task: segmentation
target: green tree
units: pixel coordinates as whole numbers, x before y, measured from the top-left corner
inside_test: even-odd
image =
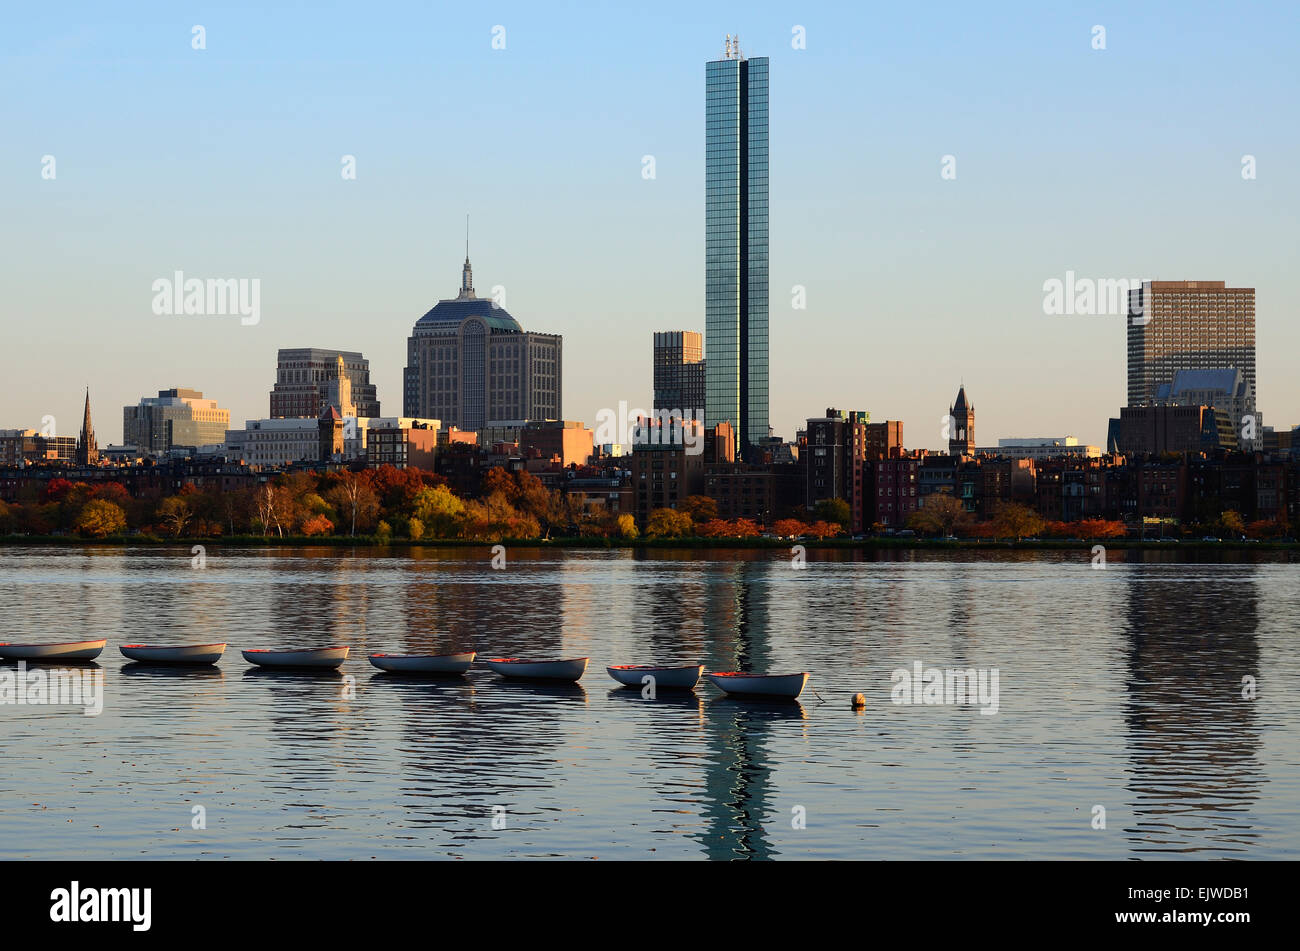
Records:
[[[814,514],[816,519],[835,523],[846,529],[848,528],[851,516],[851,510],[849,505],[845,500],[837,498],[819,500],[814,507]]]

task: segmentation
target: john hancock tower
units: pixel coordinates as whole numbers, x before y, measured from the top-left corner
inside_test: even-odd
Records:
[[[766,443],[769,433],[768,286],[768,58],[744,58],[737,39],[728,36],[723,59],[706,63],[706,427],[729,421],[738,438],[738,455],[749,461],[758,461],[756,449]]]

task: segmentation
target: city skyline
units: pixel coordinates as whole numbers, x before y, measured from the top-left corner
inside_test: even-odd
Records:
[[[491,48],[491,24],[456,13],[438,29],[461,38],[444,67],[460,71],[437,115],[468,101],[511,118],[499,134],[526,145],[505,160],[479,146],[437,158],[418,176],[410,164],[431,159],[385,119],[365,126],[357,102],[378,95],[392,71],[375,57],[350,75],[359,91],[336,118],[312,122],[307,143],[246,137],[276,115],[229,82],[241,57],[258,65],[281,97],[308,95],[288,67],[377,50],[381,33],[283,47],[291,23],[274,13],[254,28],[235,14],[209,29],[208,49],[190,50],[188,28],[154,26],[127,37],[87,12],[86,29],[60,44],[57,23],[31,11],[0,48],[5,74],[21,93],[8,106],[15,145],[0,162],[19,227],[4,236],[15,346],[45,349],[50,326],[65,327],[57,387],[36,360],[19,364],[6,385],[4,427],[38,427],[51,414],[61,435],[75,434],[80,385],[90,383],[97,407],[129,406],[143,393],[180,385],[200,389],[241,419],[263,416],[270,365],[278,348],[325,345],[368,354],[382,401],[399,398],[403,341],[412,321],[445,286],[441,263],[457,252],[460,215],[484,209],[474,252],[482,272],[497,275],[527,323],[566,336],[565,416],[592,423],[599,408],[642,400],[652,377],[647,339],[656,328],[703,328],[705,291],[698,270],[705,157],[700,146],[699,62],[714,57],[726,32],[772,57],[782,81],[773,90],[771,335],[773,428],[785,439],[824,405],[864,406],[877,419],[905,419],[912,447],[941,448],[939,419],[961,377],[981,406],[981,440],[1061,432],[1104,446],[1106,425],[1124,403],[1124,316],[1044,316],[1042,283],[1068,273],[1150,280],[1212,279],[1258,290],[1259,408],[1272,426],[1291,427],[1300,390],[1284,366],[1296,343],[1296,291],[1284,276],[1294,242],[1283,226],[1297,186],[1280,173],[1296,142],[1270,105],[1295,85],[1279,68],[1281,8],[1248,25],[1200,6],[1162,33],[1153,14],[1099,13],[1110,41],[1103,51],[1090,47],[1091,17],[949,14],[922,40],[916,16],[893,10],[881,21],[809,11],[806,48],[792,48],[788,13],[770,7],[718,24],[687,16],[669,32],[647,23],[641,66],[572,41],[584,31],[572,16],[548,25],[518,9],[503,50]],[[592,152],[568,172],[576,153],[538,130],[562,112],[519,115],[491,74],[503,67],[510,78],[540,82],[538,97],[576,94],[578,73],[598,67],[617,79],[595,101],[636,89],[627,112],[611,124],[570,117],[564,134]],[[178,268],[206,278],[261,277],[264,315],[255,327],[230,318],[160,317],[149,311],[149,282]],[[993,102],[1000,82],[962,71],[1014,46],[1028,71],[1051,55],[1069,67],[1050,77],[1054,95],[1086,96],[1101,133],[1080,135],[1029,94],[1023,117]],[[139,93],[162,74],[177,87],[163,101],[189,95],[237,134],[207,138],[211,156],[180,139],[162,162],[141,137],[159,97]],[[920,86],[880,83],[891,93],[845,114],[871,120],[869,137],[843,128],[824,98],[840,83],[901,76]],[[75,101],[66,98],[86,69],[132,55],[142,65]],[[872,68],[842,60],[853,27],[864,36],[901,36]],[[187,209],[165,240],[153,237],[132,209],[145,204]],[[75,120],[97,106],[125,120],[120,131],[93,142]],[[25,58],[54,49],[48,63],[72,66],[69,77],[23,75]],[[559,45],[577,60],[552,76],[540,60]],[[1203,119],[1194,135],[1167,126],[1194,105]],[[1127,235],[1118,209],[1147,218],[1146,235]],[[1153,122],[1163,135],[1134,156],[1131,146]],[[356,180],[339,179],[339,156],[356,154]],[[1203,77],[1181,65],[1200,54],[1214,62]],[[1242,156],[1258,158],[1259,179],[1243,179]],[[57,178],[42,180],[40,158],[58,159]],[[397,41],[396,63],[414,63],[413,49]],[[941,179],[944,156],[956,156],[956,178]],[[794,286],[806,289],[807,310],[791,307]]]

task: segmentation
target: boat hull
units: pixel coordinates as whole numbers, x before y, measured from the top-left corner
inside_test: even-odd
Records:
[[[245,650],[241,652],[244,659],[251,664],[264,667],[291,668],[337,668],[347,659],[349,649],[347,646],[293,650]]]
[[[99,640],[40,644],[20,644],[6,643],[0,644],[0,658],[19,660],[57,660],[62,661],[91,660],[99,656],[106,644],[106,639]]]
[[[643,679],[647,676],[654,677],[655,688],[682,689],[691,689],[696,686],[703,670],[703,665],[694,665],[674,667],[658,667],[643,665],[619,665],[607,667],[607,671],[612,678],[624,686],[635,687],[644,686]]]
[[[175,646],[160,646],[136,644],[119,646],[122,655],[133,661],[148,663],[209,665],[217,663],[224,654],[226,643],[214,644]]]
[[[589,662],[589,658],[580,658],[552,661],[525,661],[509,658],[495,658],[484,661],[489,668],[504,677],[516,679],[563,681],[574,682],[581,678]]]
[[[441,655],[411,654],[373,654],[368,656],[370,663],[379,669],[390,672],[424,673],[435,674],[458,675],[466,673],[470,668],[476,656],[476,652],[470,652]]]
[[[758,675],[741,672],[729,672],[727,673],[711,673],[706,675],[710,682],[727,694],[736,696],[775,697],[793,699],[797,698],[803,690],[809,676],[807,672],[784,675]]]

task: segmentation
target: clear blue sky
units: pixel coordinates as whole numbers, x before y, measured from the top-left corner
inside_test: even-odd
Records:
[[[703,329],[703,75],[728,33],[739,33],[746,54],[771,57],[771,247],[772,423],[783,437],[831,405],[904,421],[908,447],[939,447],[939,420],[963,378],[977,410],[977,438],[1073,434],[1097,444],[1125,396],[1122,317],[1044,317],[1042,283],[1069,270],[1093,278],[1216,279],[1257,288],[1260,407],[1270,425],[1299,424],[1297,288],[1297,4],[1178,3],[864,5],[748,3],[706,12],[702,4],[494,4],[369,3],[307,4],[7,4],[0,16],[0,289],[4,303],[0,428],[35,426],[52,413],[65,434],[78,426],[82,385],[90,384],[101,444],[121,441],[121,407],[165,386],[196,386],[231,410],[233,423],[265,414],[279,346],[325,346],[365,351],[386,413],[400,414],[405,341],[415,318],[458,287],[465,213],[473,215],[472,257],[478,289],[505,286],[508,308],[528,328],[565,335],[564,415],[593,424],[599,408],[650,403],[650,334],[657,329]],[[260,277],[262,318],[254,328],[230,318],[155,317],[150,283],[179,269],[194,277]],[[1242,155],[1256,155],[1258,180],[1241,179]],[[808,310],[789,307],[794,284],[807,287]],[[357,180],[340,178],[342,155],[356,155]],[[957,179],[939,177],[943,155],[956,155]],[[206,27],[206,50],[191,49],[192,25]],[[55,156],[57,178],[41,179],[42,155]],[[641,157],[655,155],[657,178],[643,180]],[[806,28],[807,49],[791,49],[793,26]],[[1093,25],[1106,27],[1106,50],[1092,49]],[[506,49],[492,49],[493,26],[505,27]]]

